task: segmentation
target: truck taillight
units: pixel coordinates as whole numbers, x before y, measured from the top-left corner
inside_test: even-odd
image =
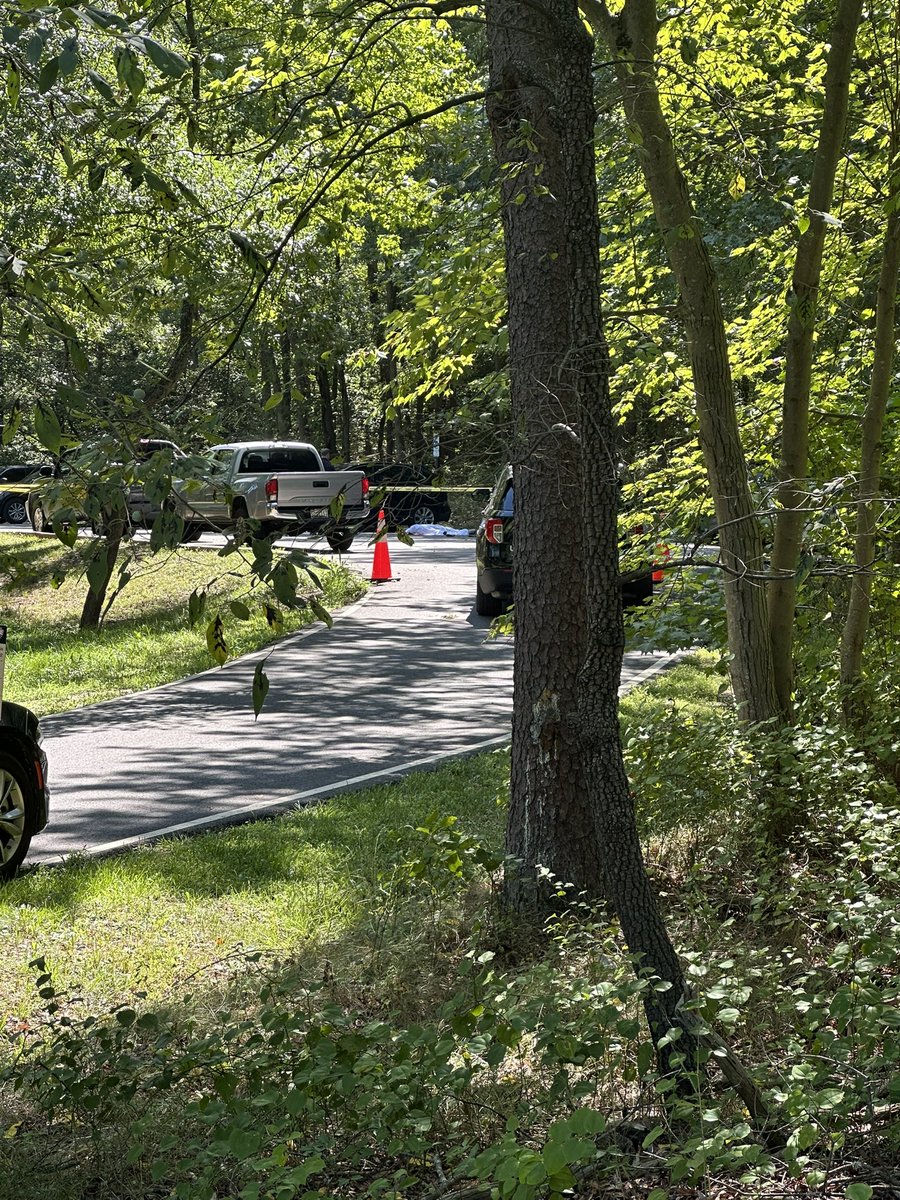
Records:
[[[277,503],[278,499],[278,478],[271,478],[266,481],[265,488],[266,501],[271,504]]]
[[[487,541],[498,546],[503,543],[503,520],[498,518],[491,518],[486,521],[485,530],[485,534]]]
[[[665,578],[664,566],[667,564],[671,556],[671,549],[666,545],[661,544],[656,547],[657,553],[655,567],[652,573],[652,579],[654,583],[662,583]]]
[[[368,478],[364,477],[361,482],[362,490],[362,497],[364,501],[368,496],[370,488],[370,484]]]

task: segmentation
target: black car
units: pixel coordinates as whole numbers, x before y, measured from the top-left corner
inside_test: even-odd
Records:
[[[11,702],[3,702],[0,708],[0,881],[11,878],[26,855],[33,837],[47,825],[49,796],[46,780],[47,760],[40,744],[40,731],[38,719],[29,709]]]
[[[49,465],[22,464],[3,468],[0,472],[0,523],[24,524],[28,519],[27,500],[28,492],[19,490],[9,491],[4,489],[3,485],[8,483],[13,485],[28,484],[41,477],[53,475],[53,468]]]
[[[369,481],[373,515],[363,526],[374,525],[379,507],[383,509],[388,526],[406,526],[418,524],[446,524],[452,515],[447,492],[431,489],[432,473],[426,468],[401,463],[367,462],[346,463],[342,469],[365,471]]]
[[[483,512],[483,519],[476,533],[476,585],[475,610],[479,615],[494,616],[501,614],[513,599],[512,552],[514,521],[514,488],[512,467],[506,467],[501,475]],[[640,604],[653,596],[653,568],[646,567],[620,574],[620,583],[623,605],[627,607]]]

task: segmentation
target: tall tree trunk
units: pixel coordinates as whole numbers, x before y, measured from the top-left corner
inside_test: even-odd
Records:
[[[506,879],[507,900],[521,913],[546,910],[548,899],[537,872],[540,867],[591,896],[602,894],[599,848],[581,762],[578,683],[586,642],[584,582],[582,574],[581,477],[577,442],[567,432],[577,424],[577,397],[559,369],[571,346],[569,308],[571,279],[565,241],[564,208],[568,186],[560,150],[561,127],[570,115],[559,109],[557,26],[561,3],[554,0],[539,14],[518,0],[489,0],[486,6],[492,95],[487,107],[496,157],[502,172],[501,191],[509,310],[510,390],[516,451],[515,456],[516,551],[514,562],[516,620],[510,809],[505,848],[520,864]]]
[[[346,369],[345,364],[341,362],[338,373],[338,381],[340,398],[341,432],[340,446],[342,459],[345,463],[352,458],[351,442],[352,420],[352,410],[346,376]]]
[[[754,575],[764,571],[763,540],[749,489],[746,461],[740,437],[725,322],[717,278],[690,200],[688,186],[676,156],[672,133],[661,107],[656,71],[658,19],[655,0],[627,0],[618,16],[611,16],[604,3],[586,0],[584,10],[604,35],[615,61],[627,121],[639,134],[638,156],[679,293],[680,309],[686,331],[699,425],[699,438],[714,501],[725,581],[725,605],[732,686],[740,713],[749,722],[765,721],[777,713],[764,589]]]
[[[539,866],[591,896],[605,895],[619,916],[628,945],[641,967],[672,985],[666,990],[648,992],[647,1015],[656,1042],[680,1019],[685,982],[644,867],[620,744],[617,698],[624,642],[618,568],[618,459],[608,385],[608,355],[599,308],[600,285],[591,44],[574,0],[547,0],[538,14],[526,0],[487,0],[492,95],[488,111],[501,182],[509,309],[511,399],[515,432],[521,448],[515,466],[516,510],[516,635],[511,792],[506,848],[521,864],[506,882],[506,898],[519,912],[542,911]],[[678,1045],[688,1068],[693,1065],[694,1036],[685,1029]]]
[[[197,362],[198,344],[195,332],[195,324],[199,309],[197,304],[187,295],[182,300],[179,313],[179,336],[176,348],[163,375],[155,378],[154,382],[148,387],[144,403],[145,408],[149,413],[158,408],[163,401],[167,399],[189,367]]]
[[[880,506],[878,502],[881,484],[882,438],[893,372],[895,337],[896,298],[900,273],[900,191],[898,176],[900,169],[895,152],[892,156],[888,177],[892,185],[888,194],[893,207],[889,215],[884,238],[877,298],[873,361],[865,413],[863,417],[858,490],[858,502],[854,559],[857,572],[852,577],[849,607],[843,631],[841,650],[841,682],[846,688],[844,704],[847,720],[854,718],[853,690],[861,677],[863,648],[869,620],[872,586],[872,565],[875,555],[876,529]]]
[[[378,357],[378,369],[381,392],[380,407],[376,437],[378,459],[393,459],[395,454],[395,423],[388,413],[395,396],[396,364],[391,350],[383,351],[385,339],[384,314],[396,306],[396,288],[390,277],[386,282],[383,308],[378,286],[375,262],[368,262],[367,268],[370,302],[373,319],[373,338]]]
[[[329,458],[333,454],[335,442],[334,398],[328,370],[321,364],[317,367],[316,376],[319,392],[323,448],[329,451]]]
[[[275,411],[277,438],[286,439],[290,437],[292,423],[291,384],[292,348],[290,331],[283,331],[280,336],[279,343],[281,362],[281,372],[282,398]]]
[[[271,343],[269,327],[265,325],[260,332],[259,355],[261,382],[262,380],[261,403],[264,409],[275,394],[281,391],[281,382],[279,377],[277,359]]]
[[[294,426],[296,435],[301,440],[308,440],[308,421],[307,414],[310,408],[311,384],[308,368],[304,359],[299,335],[295,333],[294,337],[293,358],[293,373],[294,385],[300,397],[294,408]]]
[[[810,187],[807,218],[809,223],[798,244],[791,286],[791,306],[785,351],[785,375],[782,416],[780,477],[771,570],[774,577],[769,584],[768,608],[775,684],[780,711],[785,720],[791,720],[793,681],[793,636],[796,602],[796,580],[808,494],[808,423],[817,303],[826,228],[824,215],[830,212],[838,163],[842,152],[847,115],[851,66],[863,0],[840,0],[828,41],[830,45],[826,72],[824,109]]]

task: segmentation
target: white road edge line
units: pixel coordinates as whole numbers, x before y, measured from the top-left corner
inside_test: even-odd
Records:
[[[139,846],[163,837],[222,824],[230,824],[238,817],[251,817],[271,809],[299,807],[318,797],[326,797],[361,784],[381,779],[394,779],[420,767],[439,762],[445,759],[460,758],[492,746],[500,746],[509,742],[509,734],[503,734],[460,749],[445,751],[407,762],[273,799],[149,831],[142,834],[101,845],[92,849],[73,853],[92,858]],[[41,865],[63,862],[71,853],[41,860]]]
[[[63,863],[69,858],[79,854],[89,858],[97,858],[146,845],[168,836],[236,823],[238,818],[251,818],[271,810],[297,808],[313,802],[318,798],[324,799],[368,782],[395,779],[416,769],[450,759],[458,759],[488,748],[510,744],[510,735],[504,734],[458,749],[444,751],[405,763],[273,799],[149,831],[139,835],[107,843],[90,849],[55,856],[41,860],[38,866],[48,866]],[[688,652],[679,650],[660,659],[621,684],[619,690],[620,695],[656,674],[660,673]]]

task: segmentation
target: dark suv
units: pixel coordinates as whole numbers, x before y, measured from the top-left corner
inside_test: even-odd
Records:
[[[11,879],[27,853],[32,837],[46,826],[48,818],[48,791],[46,783],[47,759],[40,745],[39,719],[28,709],[12,702],[3,702],[0,708],[0,880]]]
[[[356,462],[345,464],[342,469],[366,471],[372,496],[373,519],[364,523],[364,527],[376,520],[378,508],[383,508],[388,526],[405,526],[419,524],[443,524],[449,521],[451,513],[449,499],[446,492],[429,488],[433,476],[427,468],[400,463],[383,463]]]
[[[483,519],[476,533],[476,585],[475,610],[479,615],[496,616],[503,612],[513,598],[512,563],[512,549],[514,522],[514,489],[512,467],[506,467],[501,475],[483,512]],[[639,605],[653,596],[653,568],[648,566],[621,574],[620,579],[623,607]]]

